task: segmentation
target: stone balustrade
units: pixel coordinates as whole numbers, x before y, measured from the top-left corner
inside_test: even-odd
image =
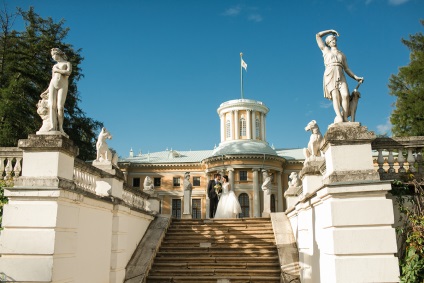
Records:
[[[94,167],[78,159],[75,159],[73,176],[76,187],[77,188],[91,193],[96,194],[96,183],[102,176],[101,170]]]
[[[3,178],[5,180],[10,180],[20,176],[22,169],[22,154],[23,156],[22,150],[16,147],[0,147],[0,178]]]
[[[73,179],[76,189],[81,190],[98,196],[98,190],[96,193],[96,186],[98,186],[98,182],[106,178],[115,178],[123,180],[124,176],[120,170],[115,170],[113,175],[81,160],[75,158],[73,172]],[[17,147],[0,147],[0,178],[7,180],[12,180],[20,176],[22,171],[23,153],[21,149]],[[125,185],[123,186],[122,196],[113,196],[116,198],[121,200],[126,206],[151,213],[155,214],[159,212],[152,208],[150,204],[149,198],[153,198],[150,195],[143,192],[134,190]]]
[[[379,138],[377,138],[372,143],[372,149],[377,152],[373,157],[375,165],[379,166],[377,170],[380,175],[381,180],[401,179],[406,173],[412,173],[418,178],[422,178],[424,173],[423,168],[423,159],[422,155],[424,146],[424,137],[420,136],[414,137]]]

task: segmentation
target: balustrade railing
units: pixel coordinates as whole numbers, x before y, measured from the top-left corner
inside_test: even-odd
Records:
[[[22,150],[16,147],[0,147],[0,179],[8,180],[12,180],[20,176],[22,169],[22,154],[23,156]]]
[[[418,136],[416,137],[379,138],[375,139],[372,143],[372,148],[375,152],[374,157],[374,162],[378,168],[377,170],[380,175],[380,179],[385,180],[397,179],[401,178],[408,173],[414,174],[415,178],[422,178],[424,173],[423,169],[423,157],[422,157],[424,145],[424,136]]]
[[[75,159],[74,166],[74,182],[77,188],[91,193],[96,194],[96,183],[102,176],[103,171],[97,168],[78,159]]]

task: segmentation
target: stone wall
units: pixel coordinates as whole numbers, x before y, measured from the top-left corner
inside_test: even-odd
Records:
[[[2,282],[123,282],[126,266],[148,227],[158,211],[159,201],[155,198],[141,192],[130,190],[125,187],[122,173],[114,169],[104,171],[75,159],[78,150],[69,139],[62,136],[32,136],[28,140],[19,140],[19,145],[23,152],[23,166],[22,175],[14,180],[14,187],[5,189],[5,194],[9,199],[9,203],[4,207],[3,224],[4,229],[0,236],[0,269]]]
[[[320,161],[306,161],[301,174],[303,185],[303,192],[297,203],[286,211],[291,224],[299,251],[299,260],[301,267],[301,282],[399,282],[399,273],[398,260],[395,256],[397,249],[395,231],[393,227],[394,221],[393,201],[387,197],[387,193],[391,188],[390,181],[381,181],[379,175],[373,167],[371,143],[375,138],[374,134],[358,123],[343,123],[330,126],[325,136],[322,148],[325,158]]]

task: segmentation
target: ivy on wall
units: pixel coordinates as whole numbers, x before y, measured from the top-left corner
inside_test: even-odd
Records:
[[[392,184],[392,188],[391,193],[396,197],[396,201],[400,214],[400,226],[396,228],[400,242],[398,254],[400,262],[400,270],[401,274],[400,283],[407,283],[424,282],[424,196],[424,182],[419,182],[412,176],[410,181],[404,182],[395,180]]]

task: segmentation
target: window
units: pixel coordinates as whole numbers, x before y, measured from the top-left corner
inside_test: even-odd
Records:
[[[200,186],[200,177],[193,177],[193,186]]]
[[[138,187],[139,189],[140,185],[140,178],[133,178],[133,182],[132,186],[134,187]]]
[[[239,181],[247,181],[247,171],[239,171]]]
[[[172,199],[172,217],[174,218],[181,219],[181,199]]]
[[[180,186],[180,178],[178,177],[174,177],[173,180],[173,186],[175,187]]]
[[[154,186],[156,187],[160,187],[161,185],[161,178],[154,178]]]
[[[245,193],[241,193],[238,198],[239,202],[240,203],[242,212],[239,214],[239,218],[244,218],[249,217],[249,198],[247,194]]]
[[[201,219],[201,199],[192,199],[192,218],[195,219]]]
[[[229,138],[231,137],[231,124],[230,120],[227,120],[226,123],[226,137]]]
[[[241,118],[240,121],[240,137],[245,137],[246,135],[246,120],[243,118]]]
[[[258,118],[257,117],[255,121],[256,129],[256,138],[259,139],[260,137],[260,122]]]
[[[271,201],[270,206],[271,213],[272,212],[276,212],[276,206],[275,195],[273,194],[271,194],[270,203]]]

